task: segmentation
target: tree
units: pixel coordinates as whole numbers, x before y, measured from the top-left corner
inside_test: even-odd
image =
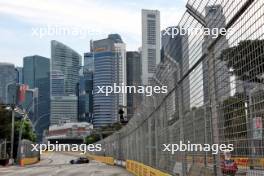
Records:
[[[4,105],[0,105],[0,139],[5,139],[9,140],[11,139],[12,117],[11,118],[12,113],[4,108],[6,108],[6,106]],[[29,120],[25,120],[24,122],[23,129],[22,139],[27,139],[31,141],[35,142],[36,138],[36,135],[32,128],[32,126]],[[21,119],[15,119],[15,139],[18,138],[20,127],[22,123]]]
[[[238,46],[233,47],[223,50],[222,54],[220,58],[220,59],[226,62],[227,66],[227,67],[232,69],[232,73],[237,76],[237,78],[243,81],[256,82],[260,83],[264,83],[263,72],[264,74],[264,40],[247,40],[239,43]]]
[[[85,140],[85,142],[88,146],[88,144],[92,144],[100,140],[100,136],[97,134],[91,134],[91,135],[86,137]]]
[[[7,106],[1,105],[0,106],[0,123],[1,121],[0,126],[0,139],[5,139],[10,140],[11,136],[11,121],[12,121],[11,117],[11,113],[4,108]]]
[[[36,141],[36,133],[33,131],[32,126],[30,120],[24,120],[24,122],[20,121],[22,120],[18,120],[15,122],[15,126],[16,134],[19,135],[20,128],[23,123],[23,128],[22,139],[26,139],[31,141],[34,142]]]

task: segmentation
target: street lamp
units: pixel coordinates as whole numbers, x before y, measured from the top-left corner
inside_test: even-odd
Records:
[[[10,164],[13,164],[14,162],[13,152],[14,148],[14,127],[15,117],[15,113],[17,113],[23,115],[23,114],[22,110],[14,106],[16,105],[14,104],[11,105],[6,107],[5,109],[10,111],[11,109],[12,113],[12,120],[11,135],[11,144],[10,159]]]
[[[21,120],[23,120],[26,116],[27,118],[27,113],[17,106],[15,104],[15,102],[9,106],[8,105],[5,109],[10,111],[11,109],[12,113],[12,122],[11,127],[12,125],[11,130],[11,143],[10,160],[10,164],[13,164],[14,162],[14,157],[13,153],[14,147],[14,129],[15,117],[15,113],[17,113],[25,117]],[[27,108],[27,110],[29,109],[32,104],[34,99],[32,99],[32,101]],[[20,132],[22,130],[23,124],[24,121],[22,121],[22,124],[20,128]],[[22,135],[23,134],[19,134],[19,139],[20,139],[21,139]],[[20,140],[19,140],[19,146],[20,144]]]

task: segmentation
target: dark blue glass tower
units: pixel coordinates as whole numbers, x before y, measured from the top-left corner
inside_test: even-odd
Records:
[[[47,58],[41,56],[35,55],[33,56],[24,57],[23,64],[24,65],[23,70],[23,82],[28,85],[30,89],[38,88],[38,92],[39,96],[38,101],[38,112],[37,119],[32,123],[36,123],[36,127],[35,129],[37,133],[38,140],[41,140],[42,134],[44,129],[47,129],[49,125],[50,109],[50,60]]]

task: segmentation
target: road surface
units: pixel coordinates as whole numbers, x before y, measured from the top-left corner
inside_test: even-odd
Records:
[[[101,163],[92,160],[89,164],[83,164],[73,165],[69,164],[69,160],[77,158],[77,157],[61,153],[57,153],[53,152],[54,153],[46,153],[41,156],[41,161],[37,164],[32,165],[23,167],[15,166],[4,167],[0,168],[0,175],[7,176],[132,176],[132,174],[128,172],[124,169],[119,167],[111,166]]]

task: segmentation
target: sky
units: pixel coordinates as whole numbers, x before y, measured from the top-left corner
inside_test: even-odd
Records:
[[[0,0],[0,62],[7,62],[15,64],[17,66],[23,66],[23,57],[33,55],[39,55],[50,58],[50,40],[57,40],[67,45],[82,55],[85,52],[89,52],[89,44],[90,40],[95,40],[105,38],[111,33],[116,33],[120,34],[127,47],[128,51],[137,50],[141,45],[141,9],[156,9],[160,11],[161,17],[161,30],[169,26],[177,25],[185,10],[186,0],[175,0],[171,1],[157,0],[67,0]]]

